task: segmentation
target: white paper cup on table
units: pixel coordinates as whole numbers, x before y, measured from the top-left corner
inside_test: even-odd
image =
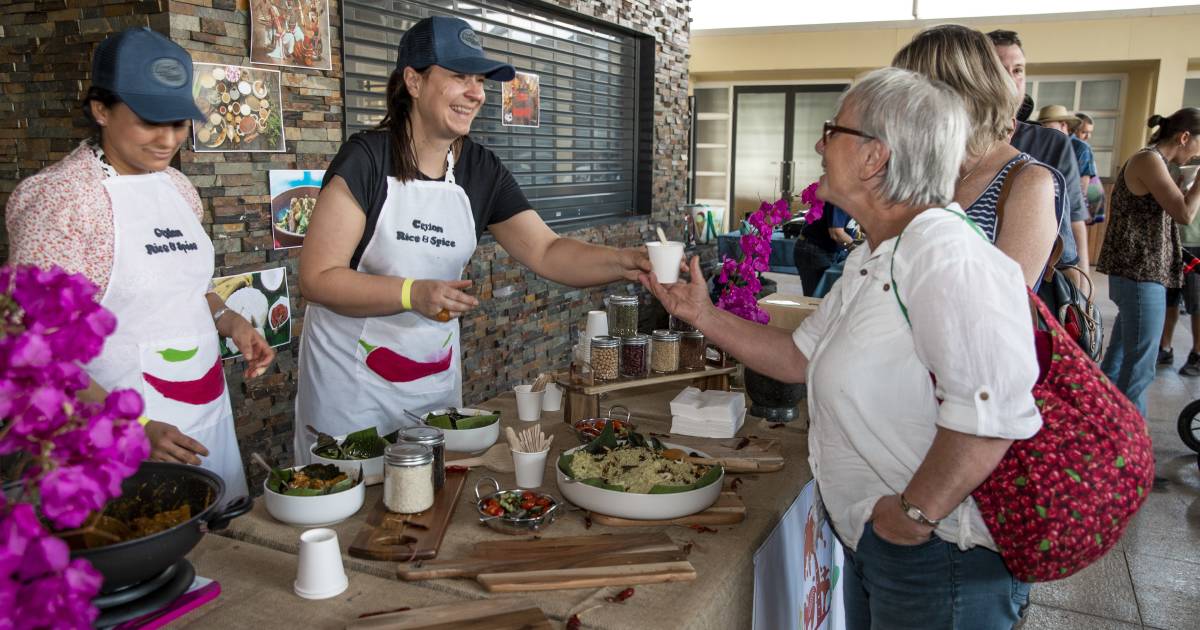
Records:
[[[545,391],[537,392],[531,392],[531,385],[526,384],[514,387],[514,391],[517,399],[518,417],[521,421],[533,422],[540,419]]]
[[[526,453],[513,450],[512,455],[514,460],[516,483],[519,488],[526,489],[539,488],[542,484],[548,455],[550,448],[535,453]]]
[[[561,407],[562,390],[556,383],[548,383],[543,393],[542,408],[543,411],[559,411]]]
[[[669,284],[677,282],[679,278],[679,268],[683,259],[684,243],[675,241],[665,242],[647,242],[646,244],[653,272],[661,284]]]
[[[330,598],[340,594],[348,588],[348,581],[343,566],[339,542],[335,531],[328,528],[318,528],[305,531],[300,537],[297,578],[294,583],[294,592],[300,597],[313,600]]]
[[[589,342],[592,337],[608,335],[608,325],[607,312],[602,310],[594,310],[588,312],[585,328],[585,339]]]

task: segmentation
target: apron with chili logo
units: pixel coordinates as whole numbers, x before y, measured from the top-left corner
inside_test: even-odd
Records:
[[[172,425],[207,448],[210,456],[201,458],[201,466],[218,474],[226,482],[225,501],[248,494],[235,432],[231,406],[220,359],[218,336],[206,298],[214,268],[214,248],[194,213],[166,173],[109,177],[103,183],[112,202],[114,229],[114,259],[111,277],[101,304],[113,312],[118,322],[115,332],[107,338],[101,354],[85,367],[90,376],[107,390],[129,387],[138,391],[145,402],[145,417]]]
[[[342,315],[312,302],[307,306],[299,358],[299,378],[296,403],[295,444],[298,464],[311,461],[309,449],[314,441],[305,426],[310,425],[325,433],[338,436],[375,426],[381,435],[415,424],[402,413],[405,409],[417,414],[462,403],[459,321],[437,322],[412,310],[387,316],[361,318]],[[444,181],[415,180],[404,182],[389,176],[387,195],[374,232],[355,270],[369,274],[419,279],[458,280],[477,245],[475,222],[468,197],[453,177],[454,156],[451,152]]]

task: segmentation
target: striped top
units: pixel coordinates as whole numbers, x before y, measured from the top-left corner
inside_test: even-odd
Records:
[[[1058,172],[1033,158],[1029,154],[1022,152],[1007,162],[997,173],[981,194],[968,206],[964,210],[965,214],[973,220],[984,233],[990,241],[995,242],[996,238],[997,216],[996,205],[1005,181],[1013,166],[1018,162],[1024,160],[1030,160],[1032,164],[1045,167],[1053,173]],[[1061,176],[1054,177],[1056,218],[1062,217],[1063,189],[1063,180]]]

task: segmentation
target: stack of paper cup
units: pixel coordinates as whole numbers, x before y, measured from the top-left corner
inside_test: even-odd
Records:
[[[596,336],[603,336],[608,335],[608,327],[607,312],[602,310],[594,310],[588,312],[583,337],[581,341],[581,351],[586,361],[590,361],[590,347],[591,339]]]
[[[343,567],[340,548],[336,532],[327,528],[319,528],[306,531],[300,537],[297,578],[294,583],[294,591],[298,596],[308,599],[326,599],[340,594],[348,588],[348,581]]]
[[[517,401],[518,417],[521,421],[532,422],[540,419],[545,391],[535,392],[531,391],[532,386],[528,384],[514,386],[514,391]]]
[[[559,411],[561,408],[562,391],[556,383],[547,383],[542,401],[542,411]]]

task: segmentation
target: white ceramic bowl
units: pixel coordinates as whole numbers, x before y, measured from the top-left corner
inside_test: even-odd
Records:
[[[442,428],[445,439],[445,450],[461,453],[481,453],[496,443],[500,434],[501,423],[499,419],[491,424],[480,428],[455,430]],[[495,412],[485,410],[469,408],[457,408],[458,413],[467,416],[491,415]],[[447,413],[449,409],[440,409],[428,413],[423,417],[427,418],[432,415],[441,415]]]
[[[277,520],[287,524],[303,527],[314,527],[331,525],[343,521],[356,513],[363,506],[365,495],[365,483],[360,483],[349,489],[334,494],[314,496],[293,496],[280,494],[267,487],[267,481],[263,480],[263,500],[268,513]]]
[[[331,464],[336,466],[343,472],[352,477],[358,474],[360,463],[364,476],[365,485],[371,485],[382,483],[383,477],[384,460],[383,456],[368,459],[350,460],[340,460],[321,457],[312,452],[316,447],[315,442],[310,448],[311,463]],[[334,436],[338,443],[345,441],[345,435]]]
[[[665,494],[643,494],[609,490],[574,481],[568,478],[558,466],[556,458],[554,468],[556,472],[558,488],[566,499],[578,507],[609,516],[641,520],[661,520],[677,518],[697,513],[710,507],[718,498],[723,486],[724,470],[715,481],[704,487],[689,491]],[[694,449],[668,443],[663,443],[666,448],[679,448],[691,453]],[[581,446],[565,451],[571,453],[585,447]]]

